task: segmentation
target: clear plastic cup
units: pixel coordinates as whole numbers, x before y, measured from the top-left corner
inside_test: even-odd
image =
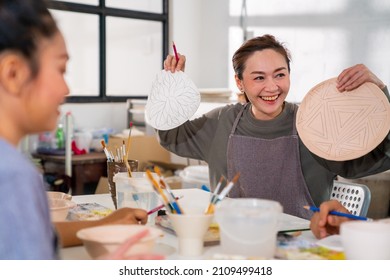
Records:
[[[153,209],[163,203],[155,191],[153,187],[151,182],[147,178],[146,172],[132,172],[132,177],[129,177],[127,172],[120,172],[115,174],[113,180],[116,186],[116,200],[118,209],[123,207],[138,208],[148,211]],[[157,214],[157,212],[149,215],[148,220],[149,222],[153,223],[154,218]],[[157,174],[152,173],[156,180],[158,178]]]

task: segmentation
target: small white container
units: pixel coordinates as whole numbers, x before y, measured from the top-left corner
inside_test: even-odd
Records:
[[[215,218],[220,227],[221,245],[225,254],[240,255],[250,257],[260,257],[270,259],[274,257],[276,248],[276,242],[278,227],[279,217],[282,212],[282,207],[279,202],[262,199],[240,198],[224,200],[215,208]]]
[[[390,260],[390,223],[378,221],[373,222],[361,221],[348,221],[341,224],[340,229],[340,234],[346,259],[351,260]]]
[[[213,215],[205,215],[203,209],[200,209],[194,213],[176,214],[168,214],[178,239],[179,254],[183,256],[190,256],[192,257],[202,255],[204,248],[204,238],[206,234],[209,227],[213,220]]]
[[[182,179],[182,187],[183,189],[194,188],[199,188],[199,189],[204,185],[205,185],[210,188],[209,172],[208,167],[207,165],[192,165],[194,166],[189,166],[179,173],[179,175]]]

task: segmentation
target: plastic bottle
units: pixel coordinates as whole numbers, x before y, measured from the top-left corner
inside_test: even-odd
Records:
[[[55,134],[56,142],[57,149],[64,149],[65,147],[65,136],[63,126],[60,122],[60,124],[58,124],[57,129]]]

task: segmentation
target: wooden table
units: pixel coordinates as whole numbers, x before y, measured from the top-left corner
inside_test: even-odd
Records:
[[[80,155],[72,155],[72,170],[71,187],[72,195],[80,195],[85,194],[84,189],[85,184],[90,183],[95,184],[95,188],[99,180],[102,176],[107,177],[107,160],[105,154],[102,152],[91,152],[91,153]],[[59,155],[34,154],[32,156],[41,160],[44,172],[49,173],[54,173],[62,175],[65,174],[65,155]]]

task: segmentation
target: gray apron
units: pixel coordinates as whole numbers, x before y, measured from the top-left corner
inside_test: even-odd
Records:
[[[240,171],[240,176],[238,181],[229,193],[229,197],[246,197],[267,199],[279,201],[283,207],[283,212],[289,214],[303,218],[310,219],[312,214],[307,210],[302,207],[306,205],[314,205],[313,201],[308,190],[301,168],[299,148],[299,141],[295,124],[293,125],[292,135],[271,139],[265,139],[234,134],[235,131],[246,106],[244,106],[236,118],[229,136],[227,152],[228,180],[232,180],[236,173]],[[295,123],[296,109],[294,115],[294,123]]]

